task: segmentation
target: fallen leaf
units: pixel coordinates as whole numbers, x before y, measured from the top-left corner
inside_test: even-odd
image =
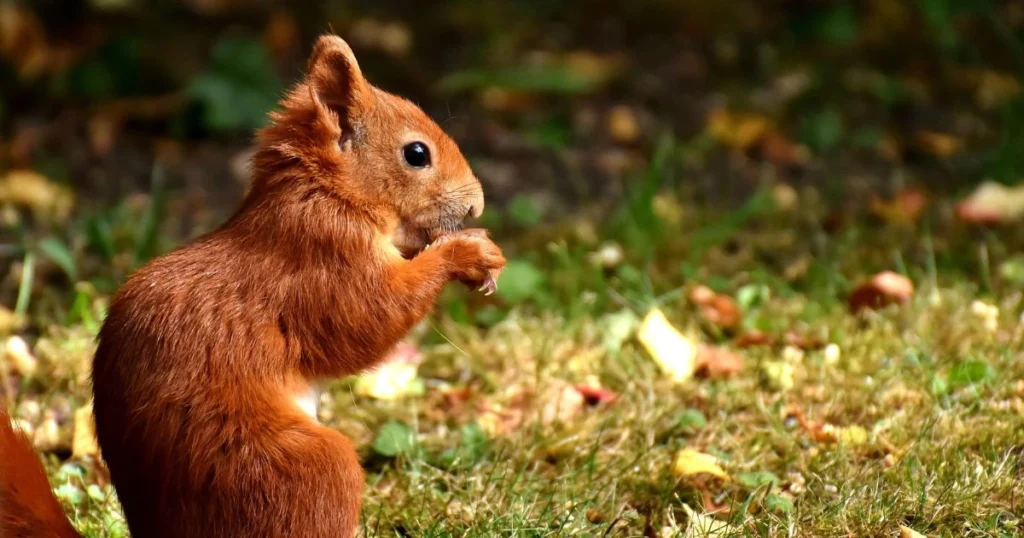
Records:
[[[585,403],[585,396],[573,385],[561,380],[553,380],[540,396],[542,404],[540,415],[541,424],[548,425],[563,423],[568,423],[582,411]]]
[[[640,127],[635,115],[631,108],[625,105],[618,105],[611,108],[608,114],[607,121],[607,130],[612,139],[621,143],[631,143],[637,140],[640,134]]]
[[[724,144],[737,149],[746,150],[759,141],[771,128],[771,124],[767,117],[755,114],[734,113],[723,107],[714,110],[708,117],[706,129],[715,139]]]
[[[892,271],[885,271],[877,274],[869,280],[857,286],[848,298],[848,303],[852,312],[856,313],[865,309],[879,309],[892,304],[902,304],[908,302],[914,291],[913,283],[906,277]]]
[[[97,113],[90,117],[86,125],[90,148],[95,155],[103,157],[109,156],[115,145],[121,128],[121,118],[108,114]]]
[[[973,91],[976,103],[984,110],[993,110],[1016,98],[1022,92],[1022,85],[1013,75],[985,69],[964,69],[956,74],[960,87]]]
[[[865,428],[857,425],[842,427],[838,427],[828,423],[821,423],[802,420],[801,423],[803,428],[816,442],[830,444],[840,444],[849,447],[859,446],[865,444],[869,439],[869,434]]]
[[[41,74],[50,68],[51,53],[44,27],[32,11],[15,3],[7,1],[0,3],[0,57],[9,60],[14,66],[20,76],[24,78],[32,78]]]
[[[762,139],[760,143],[760,152],[764,159],[778,167],[787,168],[797,168],[806,165],[812,156],[806,146],[795,143],[780,132],[769,131]]]
[[[972,224],[990,225],[1010,222],[1018,220],[1024,215],[1024,185],[1013,187],[1008,187],[999,183],[989,181],[982,184],[968,197],[959,203],[956,207],[956,214],[961,221]]]
[[[393,349],[389,355],[377,369],[359,376],[356,381],[354,389],[357,394],[381,400],[395,400],[408,395],[421,394],[423,390],[422,382],[418,377],[418,368],[422,360],[422,355],[416,347],[407,343],[401,343]]]
[[[720,466],[716,457],[690,448],[684,448],[677,453],[673,463],[672,471],[674,476],[677,478],[702,474],[708,474],[724,480],[729,480],[729,476]]]
[[[72,442],[72,453],[73,457],[80,459],[87,457],[96,457],[99,453],[99,449],[96,438],[92,404],[77,408],[74,415],[74,426]]]
[[[724,538],[742,535],[742,529],[716,519],[708,514],[698,514],[685,503],[683,507],[688,519],[688,526],[682,538]]]
[[[585,512],[585,516],[590,523],[595,524],[599,524],[604,523],[606,519],[604,515],[598,510],[594,508],[590,508]]]
[[[717,294],[707,286],[699,285],[692,289],[689,295],[690,300],[694,303],[701,306],[708,304],[713,301]]]
[[[959,138],[951,134],[932,131],[921,130],[916,133],[916,139],[919,146],[924,150],[940,158],[945,159],[959,152],[963,145],[963,141]]]
[[[792,186],[787,183],[776,183],[771,190],[771,198],[776,208],[781,211],[790,211],[794,209],[798,206],[800,200],[799,193]]]
[[[739,307],[734,299],[727,295],[719,294],[704,286],[697,286],[691,291],[690,298],[698,306],[702,317],[710,323],[724,330],[735,328],[742,320],[742,315]]]
[[[505,389],[503,397],[505,403],[497,402],[490,398],[480,398],[477,403],[477,422],[483,431],[492,437],[506,435],[519,429],[525,423],[526,407],[532,396],[531,392],[518,385],[514,385]]]
[[[921,190],[909,188],[899,190],[890,200],[883,200],[876,196],[872,196],[870,204],[871,210],[876,216],[889,223],[905,225],[915,223],[923,212],[927,205],[927,197]]]
[[[697,346],[670,324],[662,312],[655,307],[646,315],[637,333],[638,339],[661,369],[675,382],[684,382],[694,375]]]
[[[926,538],[926,536],[904,525],[899,525],[900,533],[900,538]]]
[[[794,347],[801,350],[817,350],[824,346],[824,342],[819,338],[794,331],[788,331],[784,336],[783,340],[786,345]]]
[[[734,342],[735,345],[742,348],[760,346],[772,346],[775,342],[775,338],[763,332],[757,330],[753,330],[739,336]]]
[[[10,171],[0,179],[0,204],[9,204],[30,208],[37,216],[48,216],[57,221],[63,221],[69,216],[73,201],[73,197],[70,191],[52,182],[42,175],[30,170],[21,169]]]
[[[794,364],[784,361],[764,361],[761,366],[760,372],[763,383],[773,390],[784,391],[791,389],[795,384],[794,374],[795,370]]]
[[[743,358],[728,348],[713,346],[702,345],[698,347],[696,359],[696,370],[697,374],[711,378],[722,378],[734,375],[742,370],[744,366]]]
[[[38,366],[38,362],[31,352],[27,343],[19,336],[12,336],[7,339],[5,346],[5,358],[10,367],[14,372],[23,377],[31,377],[36,371]]]
[[[854,425],[852,426],[838,428],[836,433],[838,442],[843,445],[850,446],[857,446],[865,444],[869,438],[868,432],[861,426]]]

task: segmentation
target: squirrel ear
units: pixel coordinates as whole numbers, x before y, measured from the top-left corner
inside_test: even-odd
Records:
[[[336,114],[343,130],[348,131],[357,117],[371,104],[372,92],[362,73],[352,50],[343,39],[335,35],[324,35],[318,39],[308,64],[307,79],[313,100],[318,109],[326,112],[325,108]]]

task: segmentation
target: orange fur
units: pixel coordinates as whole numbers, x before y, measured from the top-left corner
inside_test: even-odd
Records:
[[[290,91],[259,136],[252,184],[240,210],[223,227],[138,269],[114,297],[100,335],[93,368],[94,404],[98,439],[133,537],[347,537],[356,533],[364,478],[353,444],[338,432],[320,425],[295,403],[294,394],[318,379],[351,375],[375,365],[432,307],[439,292],[450,280],[479,285],[505,266],[500,249],[479,231],[454,232],[467,213],[477,217],[483,208],[482,189],[455,143],[417,107],[366,82],[348,45],[337,36],[323,36],[314,48],[306,78]],[[402,147],[413,140],[426,143],[433,159],[429,167],[413,168],[403,160]],[[427,242],[446,234],[444,242],[424,250]]]
[[[4,399],[0,394],[0,537],[9,538],[55,537],[62,538],[80,537],[70,524],[52,492],[44,470],[27,437],[13,430]]]

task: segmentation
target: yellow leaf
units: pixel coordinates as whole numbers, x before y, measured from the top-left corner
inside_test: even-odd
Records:
[[[358,395],[384,400],[395,400],[407,395],[417,393],[423,386],[417,383],[418,367],[421,357],[415,347],[407,344],[403,344],[396,347],[380,367],[373,371],[365,373],[357,378],[354,389]]]
[[[697,346],[669,323],[662,312],[654,307],[647,315],[643,321],[637,333],[638,339],[662,370],[675,382],[682,382],[691,378],[694,374]]]
[[[900,525],[900,538],[926,538],[926,536],[904,525]]]
[[[868,432],[861,426],[854,425],[854,426],[839,428],[836,433],[837,439],[841,444],[849,446],[856,446],[864,444],[868,441]]]
[[[735,114],[723,108],[719,108],[710,115],[707,125],[707,131],[719,142],[738,149],[744,150],[750,147],[759,140],[769,131],[770,123],[766,117],[753,114]]]
[[[0,204],[8,204],[27,207],[38,214],[51,216],[54,220],[61,221],[65,220],[69,214],[73,203],[72,194],[66,189],[34,171],[26,170],[12,170],[0,179]]]
[[[99,449],[95,435],[95,431],[93,413],[93,407],[91,403],[78,409],[74,412],[74,428],[72,442],[72,454],[74,458],[94,457],[99,454]]]
[[[709,474],[727,481],[729,478],[725,471],[720,467],[717,460],[714,456],[688,448],[684,448],[676,455],[672,470],[675,477],[679,477],[690,476],[700,474]]]
[[[688,526],[682,538],[723,538],[731,536],[741,536],[741,529],[719,520],[707,514],[698,514],[686,504],[682,505],[688,517]]]

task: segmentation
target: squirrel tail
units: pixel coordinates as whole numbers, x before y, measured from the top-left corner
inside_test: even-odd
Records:
[[[0,536],[18,538],[40,538],[44,537],[81,538],[80,534],[72,526],[53,493],[43,466],[26,436],[13,429],[5,398],[0,392]]]

